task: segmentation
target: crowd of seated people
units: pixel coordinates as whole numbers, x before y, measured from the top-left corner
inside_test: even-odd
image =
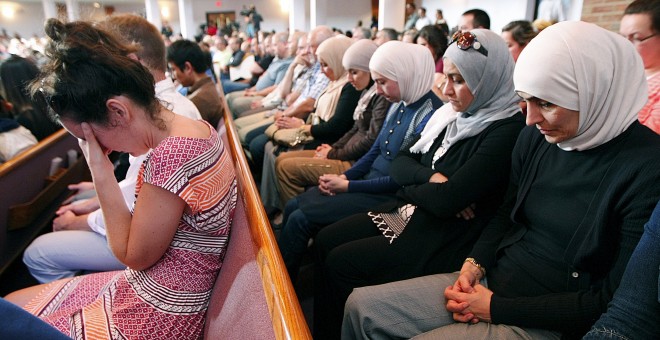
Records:
[[[277,239],[277,243],[292,283],[312,286],[313,298],[312,331],[316,339],[465,338],[548,339],[573,338],[660,338],[660,265],[657,252],[660,198],[659,75],[660,55],[657,48],[660,5],[653,0],[635,0],[624,10],[619,35],[586,22],[560,22],[538,32],[529,21],[513,21],[497,33],[490,30],[489,15],[480,9],[466,10],[451,33],[444,20],[435,22],[413,4],[406,6],[408,30],[356,31],[352,39],[325,25],[304,32],[274,32],[243,41],[237,36],[213,37],[209,57],[196,42],[184,40],[165,45],[156,28],[131,37],[131,25],[151,25],[142,18],[116,16],[93,28],[114,43],[108,60],[137,60],[156,82],[155,95],[147,101],[106,99],[105,117],[90,118],[81,113],[54,110],[60,122],[81,141],[95,182],[72,187],[80,190],[96,188],[94,196],[63,205],[53,223],[54,232],[37,237],[24,254],[24,262],[45,288],[29,288],[6,297],[67,334],[98,319],[64,322],[77,311],[100,307],[96,296],[123,296],[141,275],[158,281],[166,266],[181,266],[176,242],[181,233],[198,232],[206,240],[204,225],[189,225],[192,201],[157,174],[155,154],[165,151],[161,143],[150,144],[151,154],[132,152],[131,167],[124,182],[101,179],[109,167],[102,156],[110,135],[127,136],[127,125],[102,125],[109,119],[135,119],[145,131],[163,131],[161,126],[180,120],[185,128],[170,130],[164,140],[199,139],[200,126],[177,115],[206,120],[215,131],[223,117],[232,117]],[[148,260],[136,260],[130,231],[150,219],[161,222],[168,232],[148,241]],[[102,53],[81,48],[70,33],[77,26],[50,21],[49,37],[64,49],[82,49],[86,53]],[[187,316],[159,314],[152,322],[175,318],[194,325],[186,330],[198,334],[203,302],[196,313]],[[58,73],[68,57],[50,50],[48,67]],[[133,307],[118,303],[108,319],[117,322]],[[248,76],[232,79],[231,70],[249,60]],[[134,136],[114,147],[144,151]],[[299,274],[306,257],[310,258],[313,282]],[[180,95],[166,73],[168,64],[175,82],[188,89],[188,98]],[[152,63],[143,54],[155,48],[163,58]],[[217,197],[216,204],[228,203],[234,193],[230,190]],[[155,198],[168,205],[168,213],[146,202]],[[41,76],[50,85],[45,91],[57,91],[57,79]],[[156,98],[165,104],[156,115],[149,113]],[[215,167],[224,167],[223,158],[217,155]],[[230,112],[221,111],[225,99]],[[189,162],[200,156],[191,151]]]

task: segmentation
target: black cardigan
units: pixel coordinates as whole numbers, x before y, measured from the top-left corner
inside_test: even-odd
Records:
[[[588,151],[593,152],[605,152],[609,155],[601,165],[604,174],[600,180],[598,187],[593,188],[593,198],[582,220],[562,255],[565,263],[565,290],[538,296],[516,296],[516,292],[509,291],[498,294],[496,282],[488,281],[494,292],[491,302],[491,316],[493,323],[557,330],[562,331],[567,337],[578,337],[585,333],[604,311],[619,283],[627,263],[660,196],[660,136],[635,121],[627,130],[609,142]],[[505,200],[497,215],[485,228],[470,255],[487,269],[496,270],[498,258],[503,255],[503,249],[521,240],[526,231],[522,208],[537,171],[544,171],[538,166],[545,153],[559,150],[557,146],[547,143],[535,127],[528,127],[521,133],[513,153],[511,180]],[[520,286],[527,286],[534,283],[520,281]],[[506,274],[516,278],[513,271]],[[565,194],[570,200],[570,193]]]
[[[350,130],[354,122],[353,118],[353,114],[359,100],[361,92],[356,90],[350,83],[346,83],[342,88],[334,113],[328,121],[322,121],[315,125],[312,125],[310,132],[314,139],[314,148],[322,143],[331,144],[335,142],[347,132]],[[309,149],[307,146],[305,149]]]

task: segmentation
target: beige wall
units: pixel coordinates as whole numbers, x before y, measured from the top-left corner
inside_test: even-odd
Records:
[[[612,31],[618,32],[621,17],[624,10],[633,0],[584,0],[581,20],[588,22],[594,23],[602,27]]]

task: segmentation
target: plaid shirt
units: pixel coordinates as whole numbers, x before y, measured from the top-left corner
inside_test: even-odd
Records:
[[[322,73],[320,63],[316,62],[310,69],[310,77],[305,87],[302,91],[300,96],[296,101],[294,105],[298,104],[303,101],[309,98],[316,100],[327,87],[330,81],[326,76]]]

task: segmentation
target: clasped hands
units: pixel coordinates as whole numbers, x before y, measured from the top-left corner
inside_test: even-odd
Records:
[[[61,206],[56,212],[57,217],[53,220],[52,231],[71,230],[84,230],[88,229],[87,219],[87,215],[99,208],[99,203],[96,197],[74,201],[73,200],[77,195],[73,195],[70,199],[65,200],[64,205]],[[92,182],[81,182],[76,184],[72,184],[67,187],[71,190],[76,190],[78,194],[87,191],[94,189]]]
[[[325,174],[319,177],[319,189],[322,194],[330,196],[333,196],[338,193],[347,192],[349,182],[345,175],[329,174]]]
[[[302,126],[306,123],[301,119],[296,117],[292,117],[281,115],[276,114],[274,117],[274,121],[276,126],[280,129],[297,128]]]
[[[478,282],[478,278],[480,274],[480,270],[470,263],[465,263],[457,280],[454,285],[446,288],[444,294],[447,301],[446,308],[448,311],[453,313],[453,319],[458,322],[469,323],[477,323],[481,321],[487,322],[491,322],[490,305],[493,292]]]
[[[324,143],[325,144],[322,144],[316,148],[314,158],[321,159],[327,159],[327,156],[328,152],[333,148],[329,145]]]

